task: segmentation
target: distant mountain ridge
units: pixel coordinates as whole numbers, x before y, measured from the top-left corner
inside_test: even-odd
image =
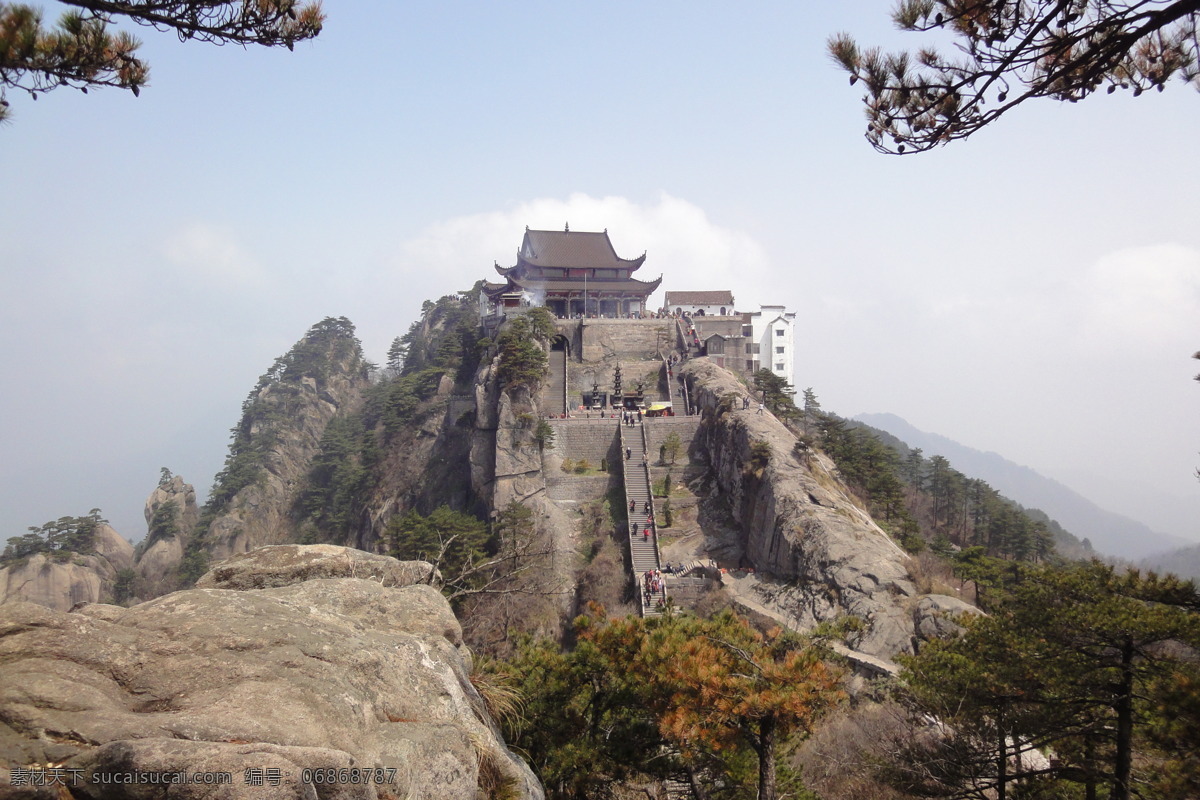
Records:
[[[886,413],[859,414],[852,419],[888,432],[915,448],[921,448],[925,456],[940,455],[948,459],[955,468],[967,475],[985,481],[998,491],[1026,507],[1040,509],[1080,539],[1087,538],[1098,553],[1136,561],[1187,544],[1183,540],[1154,530],[1142,523],[1119,514],[1105,510],[1067,486],[1028,467],[1017,464],[995,453],[977,450],[940,435],[919,430],[900,417]]]

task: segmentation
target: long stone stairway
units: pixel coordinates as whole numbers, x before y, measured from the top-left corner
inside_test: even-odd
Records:
[[[657,530],[648,533],[648,522],[655,517],[651,488],[646,433],[642,423],[631,426],[619,422],[626,510],[628,514],[631,561],[634,583],[644,617],[658,615],[666,601],[665,583],[661,580]],[[657,592],[647,593],[646,573],[658,575],[661,587]]]
[[[543,394],[545,412],[554,415],[564,414],[567,410],[567,352],[563,350],[552,350],[549,354],[549,375]]]

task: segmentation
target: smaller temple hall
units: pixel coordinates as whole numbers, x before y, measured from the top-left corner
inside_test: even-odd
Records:
[[[503,314],[506,310],[530,306],[544,306],[559,318],[593,317],[616,318],[643,315],[647,310],[647,298],[661,285],[662,277],[648,282],[631,277],[645,262],[645,253],[634,259],[625,259],[616,254],[607,232],[572,232],[567,225],[563,231],[531,230],[527,227],[514,267],[494,266],[505,283],[485,282],[483,290],[490,314]]]

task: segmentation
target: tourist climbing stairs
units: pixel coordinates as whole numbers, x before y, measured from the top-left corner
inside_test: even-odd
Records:
[[[638,594],[643,616],[657,616],[666,601],[665,585],[661,577],[657,533],[657,529],[648,527],[650,520],[654,519],[654,508],[649,469],[649,459],[645,429],[640,420],[635,426],[625,425],[623,419],[620,424],[621,451],[623,458],[623,476],[633,579]],[[656,581],[656,591],[649,591],[651,581]]]

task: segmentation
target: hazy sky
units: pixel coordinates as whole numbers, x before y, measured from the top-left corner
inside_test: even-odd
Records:
[[[919,427],[1026,464],[1164,532],[1199,540],[1200,389],[1190,355],[1200,347],[1200,94],[1178,82],[1162,94],[1098,96],[1076,105],[1031,102],[971,139],[928,154],[885,158],[866,145],[859,93],[824,55],[826,36],[847,29],[866,43],[916,46],[922,38],[890,30],[889,2],[356,3],[326,0],[327,30],[294,52],[182,44],[172,35],[140,28],[152,81],[140,98],[115,90],[51,92],[35,102],[10,91],[14,120],[0,130],[0,323],[6,344],[0,352],[0,540],[47,520],[100,507],[126,537],[143,536],[142,505],[165,465],[207,493],[245,396],[261,373],[314,323],[327,315],[350,317],[375,361],[414,318],[422,301],[462,289],[513,260],[525,227],[608,230],[621,256],[649,255],[640,277],[664,276],[664,290],[733,289],[740,309],[781,302],[800,313],[796,379],[837,413],[893,412]]]

